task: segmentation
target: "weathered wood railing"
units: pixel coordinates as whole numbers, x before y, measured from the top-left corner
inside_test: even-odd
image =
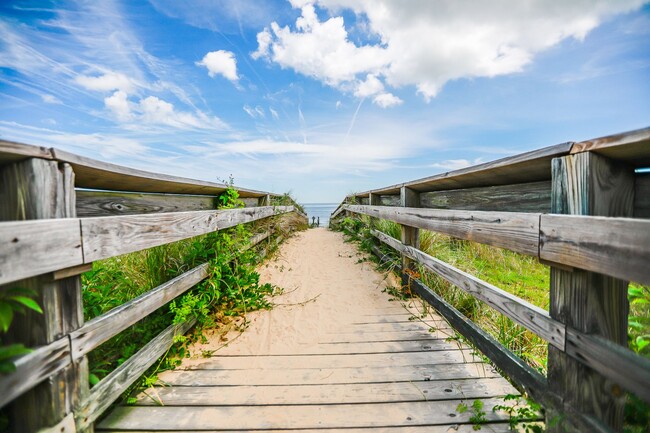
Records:
[[[91,389],[88,388],[87,354],[100,345],[185,292],[208,276],[209,266],[205,263],[84,324],[80,274],[90,269],[92,262],[291,212],[296,213],[302,223],[307,224],[307,217],[293,206],[271,206],[276,196],[269,193],[237,188],[247,208],[214,211],[220,193],[227,189],[227,185],[193,180],[140,171],[88,159],[57,150],[0,141],[0,291],[10,287],[22,287],[35,289],[44,313],[16,317],[7,337],[8,342],[22,343],[35,349],[29,354],[15,359],[16,372],[0,375],[0,407],[9,405],[11,429],[16,432],[50,431],[55,432],[92,431],[94,421],[171,346],[174,336],[187,331],[194,323],[189,322],[169,327]],[[270,230],[253,236],[247,249],[271,237]]]
[[[353,213],[394,221],[402,225],[401,241],[374,230],[374,237],[402,254],[402,280],[433,306],[464,336],[488,357],[518,385],[547,408],[547,431],[621,432],[626,389],[650,404],[650,361],[627,350],[628,280],[650,285],[650,191],[650,174],[644,168],[650,167],[650,128],[578,143],[567,143],[440,175],[349,196],[332,215],[331,220]],[[419,228],[534,256],[551,267],[550,308],[548,312],[419,250]],[[482,301],[549,343],[547,378],[534,370],[420,281],[411,277],[414,262]]]

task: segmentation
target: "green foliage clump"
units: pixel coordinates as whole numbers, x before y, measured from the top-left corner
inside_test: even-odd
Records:
[[[33,290],[17,287],[12,287],[6,289],[0,290],[0,336],[8,332],[13,322],[16,313],[21,314],[25,314],[28,309],[42,314],[43,312],[41,308],[35,300],[36,294]],[[13,372],[17,369],[12,359],[18,356],[26,354],[32,351],[22,344],[13,344],[3,345],[1,337],[0,339],[0,374],[4,374]]]

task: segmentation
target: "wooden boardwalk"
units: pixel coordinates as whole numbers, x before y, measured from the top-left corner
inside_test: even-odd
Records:
[[[429,311],[424,314],[419,301],[395,302],[374,283],[382,278],[366,263],[360,263],[353,246],[343,243],[339,234],[317,229],[299,235],[284,246],[278,263],[283,262],[287,269],[279,278],[289,287],[296,283],[303,287],[291,294],[294,300],[319,294],[314,300],[303,305],[256,313],[250,329],[227,348],[182,369],[162,375],[165,385],[138,395],[136,405],[118,407],[96,426],[96,431],[177,431],[304,431],[329,430],[352,432],[472,432],[471,411],[459,413],[456,407],[463,401],[469,406],[476,399],[482,400],[487,421],[480,431],[507,432],[506,416],[492,411],[494,404],[503,404],[503,396],[517,391],[491,367],[485,364],[468,348],[448,337],[456,335],[441,318]],[[308,243],[317,243],[318,267],[308,260]],[[367,282],[361,281],[350,287],[354,267],[363,269]],[[292,334],[280,329],[278,323],[305,323]],[[341,290],[358,290],[361,295],[342,299]],[[356,314],[342,314],[352,309]],[[264,331],[267,327],[279,333]],[[319,330],[315,335],[309,329]]]

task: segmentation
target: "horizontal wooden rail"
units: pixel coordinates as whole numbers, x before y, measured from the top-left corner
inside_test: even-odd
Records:
[[[68,340],[67,336],[47,345],[35,348],[31,353],[22,356],[14,360],[16,370],[11,373],[0,374],[0,409],[13,400],[49,377],[62,370],[71,363],[69,338]]]
[[[14,222],[0,222],[0,274],[0,285],[10,282],[78,265],[83,264],[83,257],[80,226],[78,219],[49,219]]]
[[[30,277],[156,246],[204,234],[218,230],[284,213],[294,211],[294,206],[266,206],[262,207],[212,211],[205,211],[90,218],[76,218],[6,222],[0,222],[0,244],[5,246],[0,252],[0,285]]]
[[[539,214],[504,212],[463,211],[377,206],[345,205],[344,209],[353,212],[393,221],[407,226],[439,232],[458,238],[509,249],[516,252],[534,256],[538,256],[539,242]]]
[[[0,394],[0,408],[44,380],[63,369],[114,336],[185,292],[208,276],[209,264],[204,263],[153,289],[87,322],[79,329],[48,345],[36,348],[33,352],[15,359],[16,371],[9,374],[0,375],[0,389],[8,390]],[[268,231],[252,237],[245,249],[250,249],[271,235]]]
[[[407,256],[462,290],[483,301],[493,308],[561,350],[565,349],[565,326],[561,323],[550,318],[548,312],[518,297],[458,269],[419,250],[413,247],[405,245],[401,242],[377,230],[373,230],[372,234],[384,243]]]
[[[405,225],[442,233],[458,238],[504,248],[517,252],[537,257],[542,260],[565,266],[579,268],[645,284],[650,284],[650,232],[650,220],[572,215],[511,213],[507,212],[458,211],[374,206],[344,205],[342,209],[396,222]]]
[[[540,225],[540,259],[608,275],[645,284],[650,284],[650,220],[569,215],[542,215]]]
[[[185,292],[208,276],[209,264],[205,263],[192,269],[173,279],[87,322],[80,328],[70,334],[72,350],[72,359],[77,360],[100,345]]]
[[[284,213],[294,211],[294,206],[261,207],[214,211],[204,211],[141,215],[137,216],[119,216],[82,219],[81,224],[82,229],[84,258],[87,262],[99,260],[156,246],[208,233]],[[128,238],[128,242],[123,241]]]
[[[92,389],[88,398],[81,403],[81,407],[75,412],[75,418],[77,430],[82,431],[91,426],[98,417],[152,365],[172,346],[174,337],[185,333],[194,325],[195,319],[182,324],[170,326],[147,344],[119,367],[103,379]]]

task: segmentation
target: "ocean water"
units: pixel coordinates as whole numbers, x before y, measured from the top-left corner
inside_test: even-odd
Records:
[[[332,212],[338,207],[338,203],[305,203],[307,204],[302,204],[308,216],[310,225],[312,221],[312,217],[320,218],[320,227],[328,227],[329,223],[329,218]]]

